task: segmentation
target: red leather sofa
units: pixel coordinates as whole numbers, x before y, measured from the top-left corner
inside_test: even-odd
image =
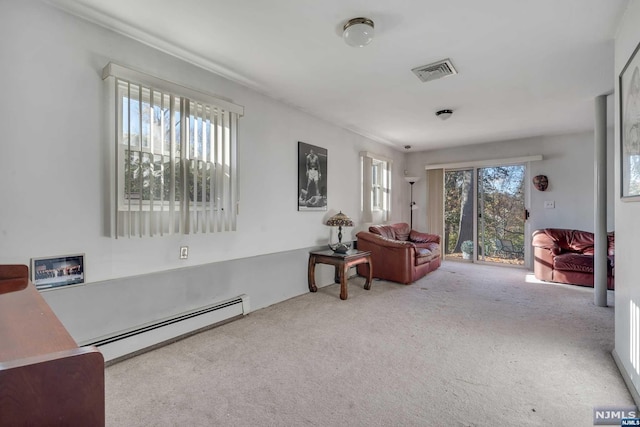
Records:
[[[368,231],[357,232],[357,250],[368,251],[372,252],[373,277],[405,284],[412,283],[440,266],[441,262],[440,236],[419,232],[411,229],[407,223],[398,223],[389,225],[378,225],[370,226]],[[366,268],[362,265],[358,265],[358,274],[365,276]]]
[[[546,228],[533,232],[532,244],[534,251],[534,273],[536,278],[540,280],[593,287],[594,285],[594,233],[578,230]],[[607,285],[609,290],[614,290],[615,243],[614,238],[614,232],[609,232],[608,237]]]

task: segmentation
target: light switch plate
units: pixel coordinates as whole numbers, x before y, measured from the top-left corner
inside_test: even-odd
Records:
[[[555,201],[544,201],[544,208],[547,209],[554,209],[555,207]]]
[[[188,246],[181,246],[180,249],[180,259],[187,259],[188,257]]]

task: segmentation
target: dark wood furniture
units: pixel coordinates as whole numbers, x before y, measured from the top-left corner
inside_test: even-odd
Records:
[[[105,426],[104,359],[96,347],[79,347],[35,287],[28,279],[28,267],[23,265],[0,265],[0,426]]]
[[[317,288],[315,282],[315,265],[318,263],[333,265],[335,268],[335,282],[341,284],[340,298],[345,301],[348,297],[347,283],[348,277],[348,269],[359,264],[368,264],[368,270],[364,289],[370,290],[373,270],[371,256],[371,252],[365,251],[350,250],[345,254],[336,253],[331,250],[325,250],[321,251],[314,251],[310,252],[308,268],[308,284],[310,292],[316,292]]]

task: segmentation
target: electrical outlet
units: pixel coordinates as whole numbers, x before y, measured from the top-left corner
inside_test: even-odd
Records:
[[[181,246],[180,249],[180,259],[187,259],[188,257],[188,246]]]
[[[544,201],[544,208],[547,209],[554,209],[555,207],[555,201]]]

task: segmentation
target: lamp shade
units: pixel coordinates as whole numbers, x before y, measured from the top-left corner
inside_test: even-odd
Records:
[[[326,225],[331,226],[353,226],[354,224],[352,220],[346,215],[340,211],[339,213],[333,216],[327,220]]]
[[[370,43],[373,39],[374,33],[374,24],[372,20],[365,18],[355,18],[350,20],[344,25],[343,34],[343,38],[348,45],[354,47],[363,47]]]
[[[420,177],[418,176],[405,176],[404,179],[411,184],[412,184],[420,180]]]
[[[340,211],[339,213],[333,216],[327,220],[326,225],[331,226],[337,226],[339,230],[338,235],[338,244],[329,244],[329,246],[334,252],[343,254],[347,253],[351,245],[350,243],[342,243],[342,226],[354,226],[353,222],[348,216],[344,214]]]

